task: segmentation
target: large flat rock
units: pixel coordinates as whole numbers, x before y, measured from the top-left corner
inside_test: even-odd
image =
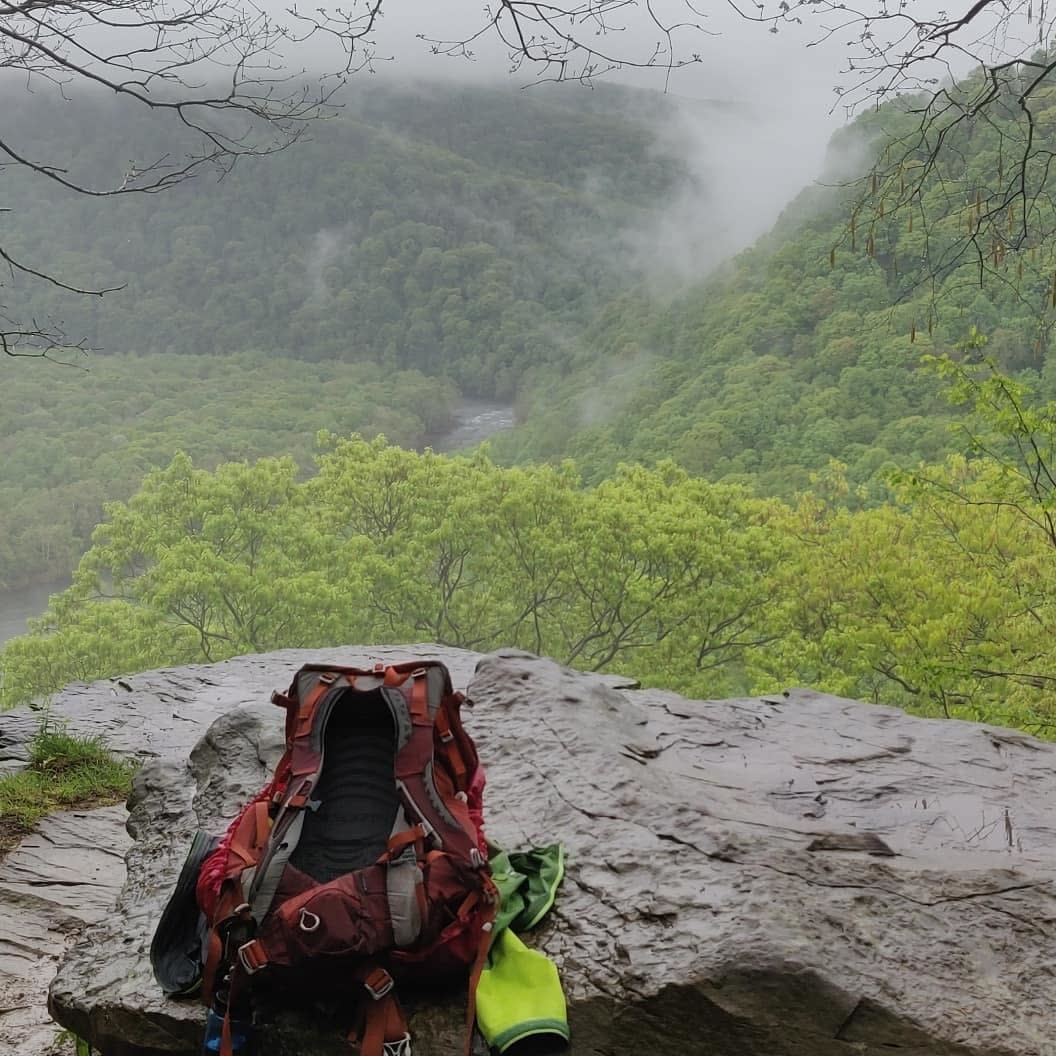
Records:
[[[1052,1056],[1056,1034],[1053,967],[1056,747],[1006,729],[913,719],[897,712],[805,691],[745,700],[689,701],[667,692],[617,690],[603,681],[518,652],[479,657],[444,651],[458,685],[471,677],[468,722],[489,771],[488,834],[511,849],[560,839],[568,849],[568,872],[558,906],[535,941],[560,964],[568,995],[576,1054],[621,1056],[656,1050],[729,1056],[843,1056],[897,1052],[907,1056]],[[68,955],[51,991],[51,1011],[108,1056],[153,1056],[194,1052],[201,1035],[201,1009],[162,997],[146,963],[149,940],[196,827],[218,832],[266,778],[280,748],[279,711],[259,701],[285,682],[297,654],[286,653],[166,674],[192,698],[191,712],[224,711],[188,759],[159,760],[142,768],[131,800],[129,874],[117,908]],[[417,1056],[456,1052],[460,1007],[422,1007],[413,1018]],[[343,1051],[328,1030],[285,1019],[268,1041],[269,1056]],[[339,663],[365,654],[334,650]]]

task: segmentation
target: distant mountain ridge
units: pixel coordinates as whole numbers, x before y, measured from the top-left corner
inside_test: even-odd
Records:
[[[519,93],[503,89],[419,85],[400,88],[362,81],[339,114],[314,126],[308,139],[271,158],[241,162],[220,184],[199,179],[161,195],[92,200],[71,196],[47,181],[9,169],[0,205],[7,205],[2,242],[38,267],[76,285],[127,287],[103,299],[64,297],[52,288],[17,280],[9,286],[9,301],[27,316],[64,319],[69,334],[107,351],[223,354],[255,350],[309,359],[375,363],[383,369],[415,369],[452,379],[467,395],[509,397],[527,371],[564,363],[568,345],[602,304],[639,278],[616,251],[618,230],[637,222],[689,174],[677,160],[656,148],[654,134],[622,93]],[[133,152],[138,162],[180,149],[168,125],[98,98],[64,104],[16,94],[2,120],[5,133],[31,155],[91,175],[117,150]]]
[[[0,587],[67,576],[103,515],[103,502],[129,498],[150,468],[167,465],[181,448],[205,468],[224,460],[288,454],[309,471],[317,432],[384,434],[393,442],[415,447],[450,430],[461,394],[510,401],[532,375],[559,377],[571,368],[581,334],[601,305],[639,281],[641,274],[619,249],[621,232],[638,223],[690,176],[681,162],[663,153],[649,124],[668,106],[662,98],[616,90],[517,93],[492,86],[396,86],[369,79],[338,116],[314,126],[310,140],[270,158],[245,161],[219,184],[203,177],[161,195],[88,200],[13,167],[2,170],[0,246],[32,265],[77,285],[126,288],[102,298],[64,295],[51,286],[4,275],[0,303],[27,317],[64,320],[69,334],[94,349],[71,369],[0,356]],[[116,157],[144,162],[181,149],[171,122],[127,112],[103,97],[63,101],[26,94],[8,79],[0,136],[82,180],[105,180]]]

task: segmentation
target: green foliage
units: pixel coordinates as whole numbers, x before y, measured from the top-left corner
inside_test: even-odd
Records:
[[[257,164],[241,164],[218,184],[190,181],[163,194],[84,200],[15,169],[5,176],[5,193],[16,207],[5,217],[5,247],[37,268],[87,288],[125,287],[103,298],[62,297],[53,287],[12,276],[8,296],[26,316],[63,319],[70,336],[115,352],[213,355],[250,351],[321,361],[376,364],[382,371],[414,370],[449,379],[468,395],[510,397],[526,371],[563,364],[568,343],[597,307],[633,278],[615,250],[620,230],[639,219],[671,186],[680,169],[654,149],[654,136],[624,94],[599,93],[612,103],[589,110],[568,93],[527,94],[496,86],[460,89],[437,84],[398,89],[373,80],[369,91],[347,98],[340,115],[320,124],[312,139]],[[56,105],[29,94],[11,99],[4,115],[10,134],[29,156],[67,163],[78,176],[89,177],[116,148],[159,157],[179,153],[179,140],[162,142],[152,116],[91,95]]]
[[[54,726],[46,716],[30,744],[30,767],[42,773],[60,774],[101,764],[109,764],[112,760],[99,736],[83,737],[71,735],[64,725]]]
[[[756,641],[757,610],[765,598],[765,571],[779,559],[780,547],[766,529],[771,507],[732,488],[694,480],[669,463],[652,470],[631,466],[598,488],[583,490],[572,466],[502,469],[483,455],[453,458],[324,434],[317,476],[298,484],[292,461],[267,459],[197,471],[185,454],[151,475],[130,502],[111,505],[68,590],[57,596],[29,635],[9,642],[0,657],[5,705],[32,700],[74,679],[96,678],[128,670],[293,646],[323,646],[352,641],[428,640],[480,650],[516,644],[592,669],[640,670],[638,655],[649,650],[677,684],[734,685],[743,651]]]
[[[911,336],[912,309],[891,310],[891,295],[874,261],[832,269],[827,261],[832,226],[805,228],[778,252],[765,245],[740,256],[722,275],[665,309],[641,303],[636,312],[615,311],[591,331],[592,350],[578,378],[550,387],[542,380],[535,392],[521,399],[525,428],[495,444],[501,460],[573,455],[592,481],[608,475],[619,460],[672,457],[694,474],[754,484],[762,492],[790,497],[832,458],[845,460],[854,483],[878,482],[889,465],[939,458],[952,448],[946,424],[953,417],[933,380],[915,370],[922,352],[937,346],[943,334]]]
[[[1051,688],[1056,684],[1056,657],[1051,643],[1056,607],[1052,554],[1056,546],[1056,403],[1032,403],[1030,388],[1003,375],[994,362],[980,357],[986,339],[974,331],[954,355],[929,358],[928,369],[946,380],[951,401],[972,407],[963,429],[967,454],[892,475],[893,502],[872,509],[848,509],[849,489],[838,465],[830,478],[829,496],[804,495],[784,526],[803,546],[781,572],[784,601],[776,624],[783,632],[769,653],[756,659],[756,678],[785,674],[792,667],[803,680],[841,694],[898,705],[928,714],[996,722],[1051,736],[1056,727]]]
[[[28,830],[43,816],[55,810],[120,801],[129,794],[134,764],[114,758],[98,738],[71,735],[64,727],[53,727],[46,718],[31,745],[29,769],[0,779],[0,851],[6,850],[20,833]]]
[[[670,457],[696,475],[752,485],[761,493],[791,498],[834,458],[846,464],[850,483],[868,485],[873,501],[883,501],[883,480],[892,467],[939,460],[959,449],[960,438],[946,427],[962,415],[946,403],[936,375],[918,370],[921,354],[943,355],[955,349],[973,327],[990,335],[988,350],[1003,375],[1033,384],[1046,399],[1056,396],[1052,330],[1056,317],[1056,257],[1042,233],[1056,229],[1051,190],[1045,183],[1028,213],[1030,236],[1024,234],[1022,203],[990,214],[991,194],[1010,180],[1016,114],[1003,105],[978,120],[963,120],[950,130],[934,165],[919,138],[919,118],[904,100],[867,115],[833,140],[830,185],[803,192],[770,235],[670,303],[626,295],[603,309],[585,335],[572,378],[535,377],[519,399],[524,428],[496,442],[496,457],[503,461],[574,457],[588,481],[604,480],[620,461]],[[1031,163],[1034,193],[1047,163],[1041,155]],[[985,241],[977,233],[982,222],[989,224]]]
[[[89,1045],[88,1042],[66,1029],[56,1030],[55,1041],[56,1046],[60,1049],[72,1047],[76,1056],[94,1056],[93,1051]]]
[[[986,364],[948,358],[933,362],[933,370],[954,377],[953,398],[972,400],[976,453],[894,475],[888,502],[879,504],[835,462],[791,504],[752,497],[736,485],[709,483],[668,462],[649,468],[625,465],[599,486],[584,486],[573,465],[501,468],[486,455],[449,457],[323,432],[315,476],[299,481],[292,459],[267,459],[198,470],[184,454],[151,475],[131,501],[110,506],[70,589],[54,598],[47,614],[0,653],[5,705],[44,696],[73,679],[290,646],[321,647],[347,642],[431,641],[480,650],[516,645],[583,668],[632,674],[649,683],[703,698],[801,684],[932,715],[999,722],[1046,734],[1056,728],[1050,693],[1056,678],[1051,640],[1056,608],[1054,507],[1056,503],[1056,406],[1030,406],[1027,392]]]
[[[230,459],[290,454],[304,473],[311,469],[316,431],[323,429],[386,434],[394,443],[422,446],[451,427],[459,396],[452,385],[412,371],[387,373],[370,364],[309,363],[258,353],[231,354],[223,357],[150,355],[121,356],[92,353],[86,371],[42,363],[4,364],[0,433],[0,587],[66,575],[88,545],[106,501],[128,499],[151,469],[168,464],[177,450],[186,450],[200,465],[211,466]]]
[[[4,243],[11,254],[84,287],[125,287],[102,298],[67,297],[53,287],[13,275],[5,279],[5,299],[24,316],[64,320],[67,332],[96,349],[73,369],[0,357],[0,588],[65,576],[86,548],[106,501],[127,499],[148,472],[185,449],[201,467],[244,458],[290,454],[308,471],[316,432],[383,434],[393,443],[420,448],[449,430],[460,392],[511,399],[528,373],[560,374],[574,354],[574,338],[604,301],[637,279],[616,249],[620,231],[639,222],[683,173],[678,164],[655,151],[648,97],[614,91],[517,94],[501,88],[398,87],[372,82],[370,91],[348,100],[340,117],[320,124],[312,141],[256,164],[241,164],[220,183],[194,181],[158,196],[84,199],[12,168],[4,174]],[[16,93],[5,105],[6,128],[30,155],[64,163],[75,177],[90,180],[117,148],[139,157],[172,155],[180,143],[161,138],[152,119],[90,95],[59,105],[37,95]]]
[[[671,169],[647,165],[648,139],[605,112],[534,111],[499,150],[505,101],[468,100],[456,136],[446,131],[437,99],[416,108],[383,95],[342,122],[326,165],[277,172],[270,192],[304,182],[309,223],[275,212],[266,240],[269,259],[288,262],[262,279],[250,221],[232,197],[203,224],[178,202],[156,230],[166,252],[137,242],[127,265],[150,278],[138,306],[178,356],[113,358],[112,383],[92,391],[109,422],[56,442],[56,422],[82,422],[66,391],[13,391],[11,429],[0,440],[14,484],[0,486],[15,529],[0,536],[0,569],[60,566],[83,544],[107,486],[114,497],[72,582],[27,635],[0,652],[3,705],[39,699],[71,680],[282,647],[425,640],[480,650],[515,645],[588,669],[622,672],[699,697],[805,684],[934,716],[985,719],[1048,734],[1056,728],[1052,634],[1056,613],[1056,372],[1050,352],[1052,263],[1041,250],[1001,248],[973,284],[933,262],[959,243],[973,208],[967,184],[989,180],[994,145],[981,121],[951,131],[951,154],[915,191],[926,232],[892,201],[889,175],[877,180],[866,207],[833,190],[805,193],[767,239],[701,286],[664,305],[627,287],[603,259],[584,264],[582,234],[669,180]],[[421,445],[450,419],[457,384],[474,393],[515,394],[525,428],[470,456],[448,457],[389,444]],[[864,119],[844,143],[871,156],[908,133],[910,117],[897,105]],[[608,179],[606,203],[582,195],[580,186],[595,154]],[[205,304],[200,320],[181,317],[169,295]],[[565,148],[559,159],[536,143],[552,127]],[[208,408],[208,429],[187,405]],[[304,358],[295,368],[275,350]]]
[[[927,482],[903,485],[894,504],[852,512],[812,496],[803,498],[783,528],[801,541],[803,547],[782,569],[775,586],[781,603],[771,614],[779,633],[769,651],[751,657],[757,685],[790,678],[847,696],[904,707],[922,714],[989,721],[1045,733],[1056,728],[1051,702],[1053,587],[1046,544],[1030,526],[1031,512],[992,502],[993,466],[953,458],[944,466],[928,468]]]

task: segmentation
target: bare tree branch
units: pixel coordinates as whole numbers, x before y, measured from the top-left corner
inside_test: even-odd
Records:
[[[572,80],[586,82],[624,68],[649,68],[663,71],[667,87],[672,71],[703,61],[700,53],[691,46],[683,51],[679,46],[681,38],[688,36],[695,45],[698,35],[715,35],[703,26],[703,15],[690,3],[678,4],[690,17],[684,20],[668,20],[662,16],[653,0],[569,0],[563,3],[545,3],[538,0],[498,0],[498,4],[485,6],[483,24],[467,38],[436,39],[420,34],[435,54],[474,58],[476,45],[486,37],[496,37],[507,50],[511,73],[533,66],[535,82]],[[620,47],[608,47],[618,39]]]
[[[1046,49],[1056,30],[1056,6],[1027,0],[973,0],[957,12],[921,12],[906,0],[726,0],[725,8],[773,33],[792,25],[815,27],[813,42],[844,40],[848,51],[843,83],[836,86],[836,105],[853,111],[892,100],[911,126],[886,145],[878,165],[862,182],[846,241],[855,247],[855,224],[867,231],[868,252],[882,257],[884,225],[892,216],[913,216],[928,229],[920,268],[911,269],[904,297],[928,281],[935,290],[956,270],[970,267],[978,282],[994,274],[1037,305],[1041,294],[1021,278],[1023,259],[1056,235],[1056,198],[1049,180],[1056,149],[1038,119],[1049,103],[1056,60]],[[0,168],[11,164],[69,190],[92,196],[160,193],[206,170],[222,178],[240,158],[282,151],[301,137],[309,123],[332,112],[336,93],[352,72],[372,66],[384,0],[353,0],[345,7],[303,9],[293,0],[279,18],[251,0],[0,0],[0,77],[19,74],[28,90],[50,85],[67,94],[94,87],[169,118],[193,143],[185,152],[132,159],[104,182],[87,181],[56,159],[35,159],[0,128]],[[677,70],[702,62],[701,43],[713,35],[699,0],[485,0],[477,29],[463,36],[421,37],[435,54],[472,58],[486,39],[504,47],[512,72],[532,71],[532,81],[586,81],[626,68],[658,71],[666,88]],[[988,186],[974,184],[965,143],[984,125],[997,133],[1000,144],[999,177]],[[329,71],[309,78],[295,73],[299,48],[324,42],[332,53]],[[954,236],[938,230],[948,220],[964,221]],[[28,262],[18,269],[37,278],[44,270]],[[42,348],[56,335],[46,327],[40,337]],[[33,327],[14,326],[22,342]]]
[[[18,74],[25,91],[48,87],[66,96],[101,91],[170,118],[181,131],[180,154],[164,154],[124,163],[104,182],[83,178],[57,159],[35,159],[7,134],[0,114],[0,168],[13,166],[76,193],[92,197],[161,193],[205,171],[222,178],[239,159],[282,151],[300,139],[311,122],[334,112],[335,94],[353,71],[370,66],[375,58],[373,39],[383,0],[353,0],[352,6],[303,10],[293,5],[279,19],[251,0],[0,0],[0,79],[7,88]],[[8,355],[51,356],[59,351],[85,348],[84,343],[68,337],[58,321],[26,322],[10,304],[0,320],[0,348]],[[119,287],[88,288],[57,276],[0,246],[0,257],[11,276],[17,273],[76,294],[103,296]],[[323,39],[331,42],[331,68],[313,76],[292,74],[301,45]]]

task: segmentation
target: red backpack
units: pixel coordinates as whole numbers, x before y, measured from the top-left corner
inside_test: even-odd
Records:
[[[486,957],[497,902],[482,831],[483,770],[459,716],[463,695],[453,692],[448,670],[438,661],[414,661],[366,670],[313,664],[301,667],[287,693],[271,695],[286,711],[286,747],[272,780],[234,821],[219,848],[204,862],[197,885],[198,902],[211,926],[203,985],[203,999],[224,1016],[221,1054],[233,1053],[232,1022],[242,1018],[250,983],[258,1005],[261,981],[288,994],[347,996],[351,988],[369,997],[353,1034],[363,1056],[409,1051],[409,1032],[392,990],[395,980],[449,983],[456,974],[469,975],[468,1053],[476,985]]]

